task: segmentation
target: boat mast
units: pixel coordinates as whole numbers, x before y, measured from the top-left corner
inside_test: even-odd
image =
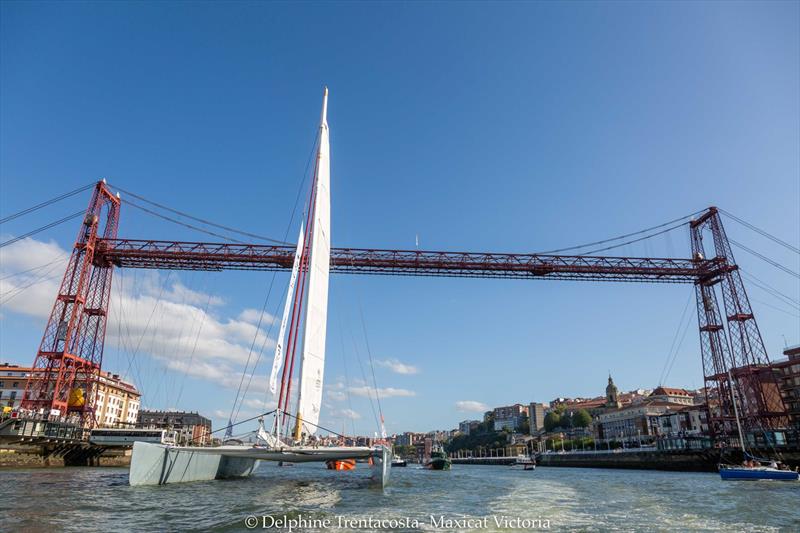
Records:
[[[746,454],[746,450],[744,442],[742,429],[739,417],[737,404],[735,395],[734,390],[734,383],[730,369],[728,369],[728,375],[729,379],[730,391],[735,416],[737,425],[740,446]]]
[[[294,441],[301,441],[304,418],[313,425],[318,422],[322,390],[322,378],[324,367],[328,290],[328,281],[330,261],[330,202],[329,183],[330,179],[329,144],[327,117],[328,88],[324,87],[324,91],[319,130],[319,139],[312,197],[314,202],[310,205],[310,241],[308,245],[310,256],[308,265],[309,291],[306,302],[302,351],[302,361],[299,378],[296,423],[294,431]]]

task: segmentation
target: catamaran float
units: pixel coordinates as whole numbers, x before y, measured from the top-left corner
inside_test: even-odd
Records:
[[[250,476],[261,461],[292,463],[339,461],[365,459],[371,464],[372,477],[383,487],[388,481],[392,456],[390,449],[385,445],[354,447],[350,446],[320,447],[310,443],[310,437],[318,430],[324,372],[330,257],[330,184],[329,133],[327,119],[328,91],[325,87],[319,129],[315,168],[306,227],[301,227],[270,379],[270,389],[274,395],[277,389],[277,376],[282,366],[281,392],[271,432],[267,432],[262,421],[258,433],[258,442],[252,445],[236,444],[208,447],[173,446],[136,441],[133,448],[129,478],[130,485],[154,485]],[[290,328],[289,347],[302,336],[302,350],[296,414],[291,415],[288,411],[294,357],[284,360],[284,344],[287,322],[291,313],[293,326],[297,318],[298,328]],[[284,435],[282,429],[288,416],[295,421],[293,436]],[[302,276],[301,289],[295,294],[298,273]],[[300,330],[300,313],[304,310],[304,319]]]

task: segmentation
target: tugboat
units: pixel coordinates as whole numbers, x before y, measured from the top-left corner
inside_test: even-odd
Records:
[[[431,455],[425,463],[424,468],[431,470],[450,470],[452,462],[447,456],[441,446],[438,446],[431,451]]]

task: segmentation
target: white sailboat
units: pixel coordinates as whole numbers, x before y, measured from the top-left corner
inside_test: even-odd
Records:
[[[296,422],[292,438],[281,435],[282,420],[286,413],[278,409],[271,434],[261,425],[259,432],[259,443],[255,445],[225,445],[214,447],[173,446],[140,442],[134,443],[129,476],[129,485],[155,485],[248,476],[255,470],[259,461],[296,462],[323,462],[350,459],[370,459],[372,477],[383,486],[387,483],[391,466],[391,450],[385,445],[353,447],[346,446],[322,447],[307,444],[307,438],[318,430],[324,372],[330,255],[330,170],[327,110],[328,91],[325,87],[319,131],[316,168],[312,190],[308,233],[310,237],[306,250],[309,255],[305,263],[307,267],[308,292],[305,300],[297,410],[293,417]],[[303,303],[302,298],[292,298],[298,274],[304,263],[301,259],[305,246],[302,227],[299,240],[270,381],[270,388],[274,395],[277,387],[277,374],[281,366],[286,364],[284,339],[291,301]],[[288,405],[288,388],[284,407]]]

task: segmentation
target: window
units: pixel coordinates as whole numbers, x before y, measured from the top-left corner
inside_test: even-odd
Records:
[[[0,381],[0,388],[4,387],[4,381]]]
[[[12,384],[12,388],[18,388],[19,384],[19,382],[13,382]]]

